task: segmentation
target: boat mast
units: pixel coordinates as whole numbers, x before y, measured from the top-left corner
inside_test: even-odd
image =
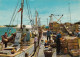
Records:
[[[35,19],[36,23],[36,27],[37,25],[37,18],[38,14],[37,10],[35,11],[36,17],[36,21]]]
[[[24,29],[22,28],[23,16],[23,10],[24,0],[22,0],[21,3],[21,29]]]
[[[70,2],[68,3],[69,4],[70,22],[71,23],[71,7],[70,7],[71,3]],[[70,1],[70,0],[69,0]]]

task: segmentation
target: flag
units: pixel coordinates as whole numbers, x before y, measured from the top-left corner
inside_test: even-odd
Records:
[[[19,12],[23,9],[20,8],[18,12]]]

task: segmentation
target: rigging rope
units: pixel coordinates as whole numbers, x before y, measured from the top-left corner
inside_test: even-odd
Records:
[[[12,24],[13,26],[13,23],[17,15],[17,12],[13,19]]]
[[[33,25],[32,22],[32,15],[29,3],[28,4],[28,0],[26,0],[26,2],[28,13],[28,17],[30,20],[31,25]]]
[[[18,21],[19,15],[18,13],[17,21],[17,25],[18,25]]]
[[[10,26],[14,16],[16,12],[16,10],[19,4],[19,0],[18,1],[14,11],[11,19],[9,25]],[[7,33],[9,29],[9,28],[8,26]],[[10,30],[11,30],[11,29],[10,28]],[[9,36],[9,33],[8,34]]]
[[[16,12],[12,21],[12,25],[13,25],[13,21],[14,22],[16,17],[19,12]],[[20,6],[19,9],[21,8]]]

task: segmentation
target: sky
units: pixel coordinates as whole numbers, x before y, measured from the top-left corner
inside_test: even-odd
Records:
[[[80,21],[80,0],[27,0],[28,1],[28,5],[30,5],[30,9],[29,9],[31,12],[30,16],[31,15],[32,15],[32,19],[36,20],[35,19],[35,15],[36,16],[35,12],[37,9],[38,15],[38,19],[39,17],[41,21],[41,25],[47,25],[47,18],[49,23],[50,20],[50,17],[48,17],[52,14],[56,15],[60,15],[60,16],[56,16],[56,19],[53,15],[53,21],[57,21],[57,19],[59,19],[62,14],[63,14],[63,18],[62,16],[61,21],[62,23],[69,22],[74,23]],[[21,16],[20,18],[21,14],[21,13],[17,11],[20,9],[21,0],[0,0],[0,25],[7,25],[11,24],[12,25],[20,24],[20,22]],[[23,24],[28,25],[30,25],[30,21],[28,15],[29,17],[28,12],[27,5],[26,4],[26,0],[25,0],[24,1],[24,9],[23,14],[24,12],[23,17]],[[16,12],[14,18],[12,19],[14,19],[10,24],[10,21],[12,17],[15,10],[15,8],[16,8]],[[70,19],[70,13],[71,11],[71,22]],[[18,3],[17,9],[16,7],[17,3]],[[69,5],[70,7],[70,11],[69,10]],[[69,4],[70,2],[70,5]]]

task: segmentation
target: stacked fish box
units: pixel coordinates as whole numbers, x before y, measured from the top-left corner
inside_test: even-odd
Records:
[[[80,54],[79,46],[78,39],[77,37],[64,36],[61,42],[61,49],[62,47],[61,51],[65,52],[63,53],[68,53],[72,55],[73,56],[79,56]],[[64,39],[64,40],[63,41],[63,39]],[[78,50],[79,50],[79,51],[78,52]]]
[[[76,37],[70,37],[72,38],[68,38],[67,41],[67,45],[68,51],[71,56],[76,57],[80,56],[80,52],[79,47],[78,38]]]
[[[68,51],[72,50],[73,49],[79,49],[79,45],[78,40],[77,38],[73,39],[69,39],[67,40],[68,46]]]
[[[59,32],[58,31],[60,30],[60,26],[59,23],[55,22],[53,22],[53,31]]]
[[[67,54],[68,53],[67,48],[67,43],[66,39],[62,39],[61,42],[61,51],[63,54]]]

